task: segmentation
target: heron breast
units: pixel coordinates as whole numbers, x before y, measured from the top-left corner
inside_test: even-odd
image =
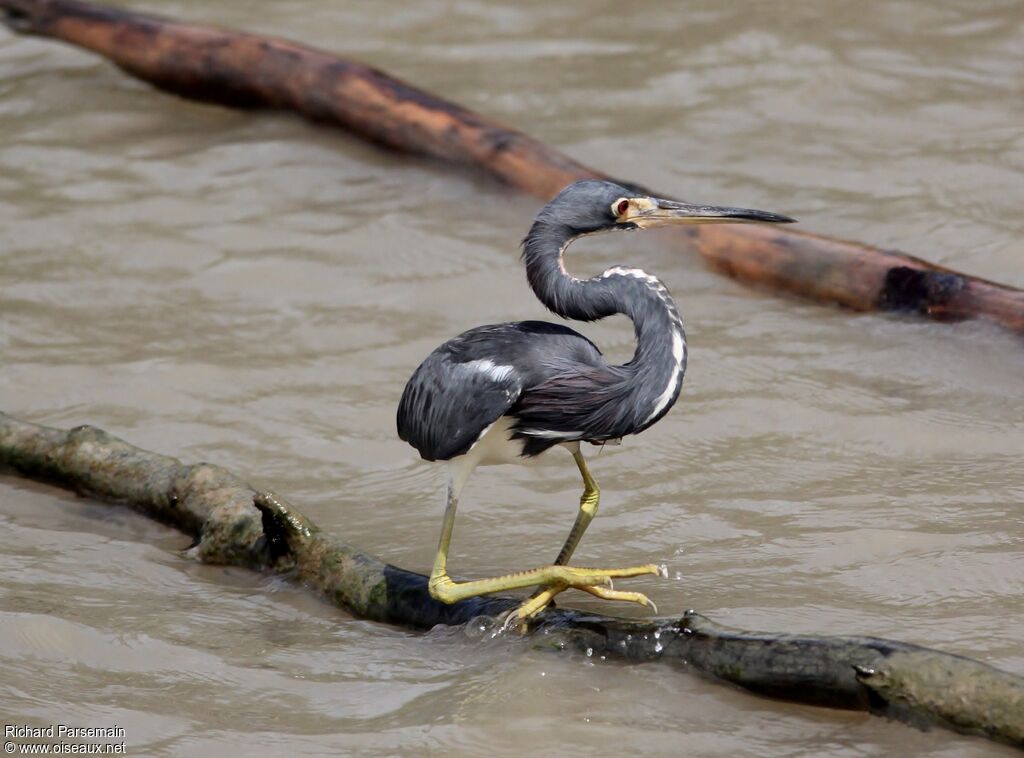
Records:
[[[512,427],[515,422],[510,416],[502,416],[495,422],[485,429],[478,440],[470,449],[466,455],[474,460],[475,465],[492,465],[523,462],[522,454],[524,441],[512,438]]]
[[[463,457],[474,466],[481,466],[507,464],[527,465],[537,461],[542,455],[523,455],[527,439],[511,437],[517,420],[510,416],[503,416],[494,423],[485,429],[477,441]],[[579,446],[578,440],[558,443],[572,451],[578,450]]]

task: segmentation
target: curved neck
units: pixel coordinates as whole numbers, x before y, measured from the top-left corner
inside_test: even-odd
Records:
[[[523,242],[523,256],[529,285],[542,304],[561,317],[574,320],[591,321],[626,312],[609,290],[596,286],[597,280],[582,281],[569,275],[565,270],[563,256],[565,249],[579,236],[568,227],[538,220],[534,222],[529,233]]]
[[[616,314],[624,314],[633,321],[637,339],[637,350],[631,365],[639,362],[668,346],[672,353],[676,334],[682,342],[680,362],[685,365],[685,341],[681,317],[669,292],[657,278],[638,269],[615,267],[594,278],[583,280],[573,277],[566,272],[563,259],[564,251],[579,236],[568,227],[538,220],[533,225],[523,244],[523,255],[529,284],[540,301],[553,312],[565,318],[586,321],[598,320]]]
[[[681,317],[668,291],[657,278],[637,269],[615,267],[594,278],[583,280],[570,276],[565,270],[562,258],[566,247],[578,236],[566,227],[560,227],[544,221],[536,221],[524,243],[524,255],[528,279],[532,289],[543,304],[562,317],[587,321],[597,320],[618,313],[628,316],[633,321],[637,343],[632,361],[617,367],[608,367],[617,377],[614,392],[607,388],[593,396],[599,400],[614,398],[615,412],[603,438],[608,439],[643,430],[661,418],[674,403],[680,391],[686,366],[687,349]],[[580,428],[597,428],[597,424],[584,423]],[[602,409],[593,409],[603,423]]]

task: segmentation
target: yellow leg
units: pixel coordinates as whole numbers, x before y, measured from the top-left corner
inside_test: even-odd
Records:
[[[451,579],[447,571],[447,558],[450,547],[458,500],[450,489],[438,550],[428,586],[431,596],[445,603],[452,603],[471,597],[540,585],[559,587],[561,591],[568,587],[583,588],[601,587],[611,591],[612,579],[660,573],[659,567],[653,564],[619,569],[604,569],[582,568],[553,565],[493,578],[458,583]],[[528,615],[536,615],[542,607]],[[525,606],[533,601],[528,600]]]
[[[584,491],[580,500],[580,509],[573,526],[555,561],[556,565],[565,565],[573,554],[584,533],[596,514],[600,497],[600,489],[593,477],[581,451],[577,450],[573,454],[584,483]],[[524,621],[534,617],[544,610],[557,595],[569,588],[567,584],[554,584],[542,588],[535,593],[515,611],[515,618]],[[617,591],[607,586],[590,585],[575,587],[603,599],[630,602],[646,605],[657,611],[655,604],[642,593]]]
[[[580,499],[580,508],[572,528],[564,544],[555,560],[555,565],[564,565],[568,563],[583,535],[598,510],[600,495],[600,489],[592,475],[581,451],[577,449],[573,454],[584,483],[584,491]],[[519,618],[526,619],[538,614],[551,603],[554,598],[568,587],[555,585],[538,590],[518,611]]]
[[[585,459],[580,451],[576,450],[573,454],[584,483],[584,491],[580,500],[580,508],[573,526],[564,544],[554,562],[557,566],[567,564],[574,552],[585,531],[596,514],[598,509],[600,496],[600,489],[590,472]]]

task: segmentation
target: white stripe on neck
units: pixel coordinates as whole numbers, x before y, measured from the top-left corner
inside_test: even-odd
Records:
[[[674,366],[666,387],[656,400],[652,411],[643,422],[646,425],[659,416],[673,399],[676,394],[683,370],[683,362],[685,355],[685,342],[681,320],[676,310],[669,305],[670,301],[667,290],[658,278],[640,269],[617,266],[604,271],[600,278],[609,278],[615,276],[631,277],[642,281],[657,295],[664,305],[669,317],[672,329],[672,352]]]

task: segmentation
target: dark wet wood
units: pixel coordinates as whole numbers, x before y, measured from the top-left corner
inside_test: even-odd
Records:
[[[323,531],[279,497],[254,490],[234,474],[211,464],[184,465],[179,460],[137,448],[99,429],[85,426],[66,431],[23,422],[0,412],[0,469],[119,503],[176,528],[195,539],[187,555],[204,562],[280,572],[355,616],[424,630],[438,624],[480,623],[515,606],[520,601],[507,597],[475,598],[449,606],[430,598],[426,576],[394,567]],[[821,706],[868,711],[919,726],[938,725],[1024,747],[1024,678],[967,658],[901,642],[870,637],[822,636],[753,632],[720,626],[693,610],[674,618],[635,621],[552,608],[529,630],[538,646],[555,650],[577,650],[637,662],[658,662],[739,686],[769,697]]]
[[[290,41],[206,26],[181,23],[130,11],[70,0],[0,0],[0,11],[15,31],[58,39],[98,53],[136,77],[181,96],[243,107],[264,107],[293,110],[310,119],[331,124],[387,147],[479,169],[510,185],[546,200],[569,182],[586,177],[610,178],[519,132],[396,79],[377,69]],[[894,311],[914,313],[940,320],[982,318],[1024,334],[1024,291],[939,267],[909,255],[787,229],[731,225],[696,226],[677,237],[682,247],[699,252],[717,271],[762,287],[860,311]]]

